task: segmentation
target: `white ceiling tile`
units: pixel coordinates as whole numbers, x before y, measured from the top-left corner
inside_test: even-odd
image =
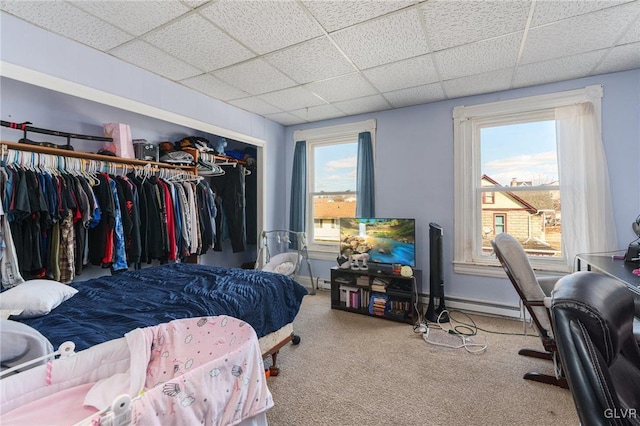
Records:
[[[310,90],[318,95],[327,102],[335,102],[353,98],[362,97],[372,95],[377,93],[376,89],[371,86],[359,73],[354,73],[337,77],[327,80],[310,83],[305,86]]]
[[[289,126],[305,122],[306,121],[300,118],[295,115],[288,113],[278,113],[274,114],[270,114],[265,116],[266,118],[281,124],[285,126]]]
[[[255,97],[247,97],[249,98],[238,99],[230,101],[228,103],[244,110],[261,115],[272,114],[282,112],[280,109],[273,106],[262,100]]]
[[[264,59],[294,80],[301,84],[333,77],[353,72],[355,69],[333,44],[327,37],[321,37],[265,56]]]
[[[621,33],[622,29],[626,28],[635,17],[638,12],[640,3],[627,4],[571,18],[550,25],[529,29],[522,57],[521,63],[539,62],[544,60],[596,50],[612,46]]]
[[[339,110],[332,105],[325,104],[327,105],[320,105],[297,110],[291,112],[305,121],[311,122],[330,119],[345,116],[345,113]]]
[[[210,0],[182,0],[182,2],[192,8],[196,8],[208,2]]]
[[[528,17],[531,1],[486,1],[470,0],[466,1],[438,0],[425,2],[421,7],[425,19],[427,32],[432,50],[435,51],[524,30]]]
[[[341,0],[339,1],[311,0],[302,2],[309,10],[324,28],[327,32],[331,32],[340,29],[389,13],[414,4],[414,1],[408,0],[397,0],[393,1],[385,0]]]
[[[523,87],[578,78],[589,74],[590,70],[594,68],[606,52],[606,48],[601,50],[577,55],[569,57],[550,60],[536,63],[521,65],[516,69],[514,81],[514,87]]]
[[[496,92],[506,90],[510,88],[513,71],[513,69],[505,69],[451,80],[445,81],[442,84],[448,98],[455,98],[485,93]]]
[[[537,1],[535,7],[531,25],[533,27],[544,24],[553,22],[572,17],[619,5],[632,0],[592,0],[588,1],[580,0],[564,0],[562,1]]]
[[[433,54],[436,62],[440,70],[442,79],[447,80],[515,66],[522,34],[516,33],[507,36],[457,47],[437,52]]]
[[[174,19],[190,10],[188,7],[178,2],[158,1],[159,0],[152,1],[148,0],[144,1],[90,1],[82,0],[71,2],[76,6],[128,32],[137,36],[141,35]]]
[[[263,54],[299,43],[324,34],[321,29],[305,12],[295,1],[247,1],[223,0],[202,8],[198,11],[222,28],[246,46],[259,54]]]
[[[2,10],[26,20],[45,29],[69,38],[102,51],[106,51],[127,41],[132,40],[132,36],[113,26],[67,3],[53,1],[49,2],[41,1],[6,1],[2,3]]]
[[[363,98],[349,100],[335,103],[334,106],[348,115],[354,115],[364,113],[391,109],[391,106],[385,98],[381,95],[374,95]]]
[[[617,45],[621,45],[631,43],[640,42],[640,17],[632,23],[630,27],[620,40],[618,41]]]
[[[307,107],[324,104],[325,102],[303,87],[299,86],[261,95],[258,97],[268,103],[278,107],[285,111],[291,111]]]
[[[251,52],[203,18],[195,13],[169,25],[146,35],[143,38],[163,50],[205,71],[212,71],[250,58],[254,56]]]
[[[112,50],[110,53],[119,58],[128,62],[172,80],[180,80],[194,76],[202,73],[202,71],[183,62],[148,44],[138,40],[132,42]]]
[[[384,97],[391,103],[394,108],[397,108],[439,101],[445,99],[445,96],[442,87],[440,83],[434,83],[432,84],[426,85],[389,92],[383,93]]]
[[[228,83],[253,95],[261,94],[278,90],[297,85],[297,83],[261,59],[254,59],[219,70],[212,73],[215,76]]]
[[[639,42],[613,48],[606,56],[600,65],[596,68],[595,73],[597,74],[621,71],[626,70],[640,68],[640,42]]]
[[[249,94],[229,85],[209,74],[204,74],[180,81],[181,84],[199,91],[209,96],[223,101],[227,101],[240,98],[247,97]]]
[[[419,17],[418,11],[414,9],[409,9],[333,33],[332,37],[345,53],[360,69],[364,69],[428,53],[428,48]]]
[[[396,62],[365,70],[363,73],[376,88],[382,92],[392,91],[426,84],[434,82],[438,80],[438,76],[433,63],[431,55],[424,55],[418,57]]]

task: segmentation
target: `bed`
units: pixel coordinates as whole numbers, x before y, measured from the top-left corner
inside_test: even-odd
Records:
[[[103,360],[108,358],[105,354],[95,355],[96,351],[105,351],[104,347],[119,344],[135,330],[157,327],[182,319],[199,319],[226,316],[250,325],[257,339],[261,359],[272,357],[272,374],[277,374],[276,355],[281,347],[291,341],[300,340],[293,332],[293,321],[299,311],[302,300],[307,290],[290,277],[273,272],[177,263],[121,273],[76,283],[76,288],[59,284],[55,291],[63,294],[49,295],[43,290],[20,296],[19,300],[45,295],[44,299],[58,299],[58,303],[24,312],[21,322],[38,331],[56,348],[67,341],[73,341],[79,354]],[[45,365],[15,375],[42,375]],[[24,399],[7,406],[3,403],[3,410],[28,401]],[[29,283],[23,283],[15,289],[27,289]],[[31,390],[23,390],[24,394],[32,395],[37,386]],[[20,306],[3,306],[2,309],[15,309]],[[12,298],[2,297],[3,303]],[[88,374],[96,376],[90,368]],[[111,348],[106,353],[115,354]],[[93,386],[93,381],[83,384]],[[10,288],[3,296],[14,290]],[[115,362],[121,366],[123,361]]]
[[[47,314],[21,321],[43,334],[56,348],[65,341],[74,341],[77,352],[100,343],[122,337],[130,330],[168,322],[175,319],[221,315],[228,315],[244,321],[253,327],[259,339],[263,356],[272,358],[272,373],[277,374],[276,357],[279,349],[290,341],[299,342],[299,337],[294,335],[292,323],[299,310],[303,296],[307,294],[307,290],[293,279],[281,274],[246,269],[217,267],[197,264],[176,263],[123,272],[112,276],[106,276],[76,283],[77,293]]]

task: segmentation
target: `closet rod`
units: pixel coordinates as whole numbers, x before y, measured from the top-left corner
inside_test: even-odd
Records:
[[[32,122],[16,123],[1,120],[0,123],[1,126],[23,131],[24,139],[27,139],[27,133],[30,132],[55,136],[64,137],[68,140],[66,144],[68,150],[71,146],[70,139],[77,139],[97,141],[108,142],[112,142],[113,138],[68,133],[46,129],[29,126]]]
[[[144,166],[148,164],[161,168],[170,169],[193,170],[194,166],[185,166],[173,165],[165,163],[148,161],[135,159],[131,159],[77,151],[70,151],[63,149],[44,147],[14,142],[0,141],[3,152],[6,149],[47,154],[65,157],[69,157],[94,160],[124,164]]]

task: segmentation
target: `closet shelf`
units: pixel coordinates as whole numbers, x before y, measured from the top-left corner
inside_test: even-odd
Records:
[[[142,166],[151,165],[159,168],[172,169],[179,169],[189,171],[197,169],[193,166],[181,166],[158,162],[124,158],[98,154],[45,147],[34,145],[4,141],[0,141],[0,145],[2,145],[2,152],[4,153],[5,149],[46,154],[59,156],[76,158],[122,164]]]
[[[2,120],[0,123],[1,126],[19,130],[23,132],[24,139],[27,139],[27,133],[29,132],[49,135],[67,138],[66,146],[68,150],[71,146],[70,139],[78,139],[96,141],[111,142],[114,140],[110,137],[105,137],[86,135],[70,133],[46,129],[30,126],[31,122],[15,123]]]

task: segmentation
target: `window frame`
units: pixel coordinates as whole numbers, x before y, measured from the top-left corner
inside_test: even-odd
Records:
[[[543,117],[557,107],[588,101],[593,103],[599,121],[601,124],[601,101],[603,90],[602,85],[594,85],[578,89],[560,92],[468,106],[457,106],[453,108],[454,140],[454,218],[456,225],[454,229],[454,272],[459,273],[483,276],[502,277],[504,274],[495,256],[478,256],[477,247],[481,247],[482,226],[481,211],[480,186],[480,146],[479,135],[481,126],[507,124],[529,119],[536,122],[539,117]],[[539,257],[530,257],[531,266],[536,270],[554,272],[570,272],[566,262],[563,258],[544,259]],[[554,186],[538,186],[534,190],[559,189]],[[485,191],[495,191],[495,188],[486,188]],[[561,168],[561,158],[557,167]]]
[[[294,141],[306,140],[307,167],[306,176],[306,207],[305,228],[307,235],[308,253],[310,258],[314,259],[331,260],[335,260],[339,252],[339,242],[332,243],[328,242],[318,243],[313,240],[313,195],[316,193],[312,192],[314,172],[313,148],[318,146],[352,142],[358,140],[358,134],[367,131],[371,133],[371,140],[375,159],[376,135],[376,120],[372,119],[369,120],[333,126],[304,130],[298,130],[294,132]],[[325,193],[328,195],[335,193]],[[334,194],[343,194],[341,192]]]

